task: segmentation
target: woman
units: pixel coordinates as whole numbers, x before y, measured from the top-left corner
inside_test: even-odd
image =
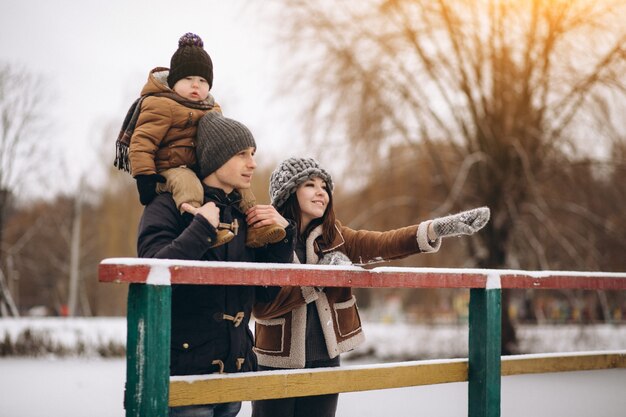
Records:
[[[489,209],[484,207],[386,232],[356,231],[344,226],[335,219],[332,196],[333,184],[331,177],[313,158],[291,158],[282,162],[271,175],[270,192],[272,203],[283,217],[294,222],[299,235],[296,245],[295,263],[318,264],[365,263],[376,260],[391,260],[422,252],[436,252],[440,246],[442,237],[473,233],[481,229],[489,219]],[[350,288],[285,287],[280,289],[272,302],[256,304],[252,311],[256,321],[255,349],[260,370],[313,368],[340,366],[339,354],[353,349],[363,342],[364,338],[355,299]],[[257,401],[253,402],[253,417],[302,417],[306,416],[327,417],[335,416],[338,394]],[[248,212],[248,224],[255,224],[255,210]]]

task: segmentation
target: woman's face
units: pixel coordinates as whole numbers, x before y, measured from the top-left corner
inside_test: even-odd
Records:
[[[326,184],[320,177],[314,177],[299,185],[296,191],[296,195],[301,213],[301,233],[312,220],[323,217],[329,202],[329,196],[326,188]]]

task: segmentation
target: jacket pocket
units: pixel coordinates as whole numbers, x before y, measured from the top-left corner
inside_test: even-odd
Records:
[[[351,299],[343,302],[338,302],[333,305],[333,312],[337,326],[338,332],[341,337],[344,338],[348,337],[353,334],[361,331],[361,322],[357,307],[356,306],[356,299],[354,295],[352,295]]]
[[[215,371],[211,363],[215,359],[224,356],[219,354],[215,351],[220,350],[227,346],[217,346],[225,344],[220,341],[212,340],[203,342],[182,342],[176,345],[172,345],[171,354],[171,371],[173,375],[181,375],[204,374],[211,373]]]
[[[255,351],[267,354],[279,354],[285,351],[286,333],[286,318],[275,318],[266,320],[256,319],[255,326]]]
[[[172,374],[181,375],[213,373],[216,368],[211,364],[213,360],[226,358],[229,352],[230,338],[226,325],[222,323],[208,324],[206,319],[200,318],[183,320],[173,317],[171,339],[171,368]]]
[[[193,141],[178,141],[169,145],[169,162],[172,167],[176,167],[178,166],[185,165],[189,167],[193,167],[196,163],[195,147]]]

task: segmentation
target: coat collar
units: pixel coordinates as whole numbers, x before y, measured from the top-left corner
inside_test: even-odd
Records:
[[[318,254],[324,254],[337,249],[345,244],[345,240],[337,224],[335,226],[337,233],[335,238],[330,246],[322,248],[317,241],[317,238],[322,235],[322,225],[315,227],[310,233],[306,240],[306,264],[317,264],[319,260]]]
[[[224,190],[206,185],[207,184],[202,183],[204,192],[205,200],[208,199],[214,202],[218,205],[227,206],[232,206],[239,209],[239,204],[238,204],[241,200],[241,196],[237,190],[235,190],[229,194],[226,194]]]

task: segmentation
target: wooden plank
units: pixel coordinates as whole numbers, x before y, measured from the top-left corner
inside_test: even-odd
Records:
[[[437,269],[421,268],[377,268],[370,270],[354,266],[338,266],[314,267],[303,265],[217,262],[143,259],[130,258],[126,262],[135,262],[130,264],[124,263],[123,259],[118,258],[119,263],[115,263],[116,259],[104,260],[99,266],[99,278],[100,282],[129,283],[149,283],[150,265],[169,269],[171,277],[171,284],[249,285],[312,286],[375,288],[484,288],[486,278],[484,273],[460,270],[444,273]]]
[[[501,310],[501,292],[499,288],[491,288],[487,289],[470,289],[469,323],[468,407],[468,416],[473,417],[499,417],[501,400],[500,389]]]
[[[522,355],[506,357],[502,357],[502,376],[507,376],[525,374],[545,373],[607,369],[622,368],[626,368],[626,351],[620,352],[589,352],[566,354]]]
[[[191,377],[171,377],[170,382],[170,405],[174,406],[287,397],[291,396],[316,395],[341,392],[352,392],[456,382],[464,382],[468,380],[468,362],[464,358],[453,360],[400,362],[383,365],[358,366],[309,370],[301,370],[201,376]],[[521,374],[626,368],[626,351],[614,352],[582,352],[570,354],[543,354],[521,355],[503,357],[501,364],[501,376],[508,376]]]
[[[217,268],[208,275],[206,268],[189,267],[184,270],[180,269],[172,271],[172,278],[175,282],[196,283],[204,283],[234,285],[264,285],[346,287],[373,288],[469,288],[480,287],[484,286],[485,278],[480,274],[469,274],[459,271],[453,274],[441,274],[430,271],[404,272],[374,272],[365,269],[347,270],[324,268],[313,270],[266,268],[268,269],[238,270],[227,268]]]
[[[151,269],[149,262],[142,265],[134,265],[112,264],[100,263],[98,268],[99,280],[100,282],[123,283],[146,283],[146,281]],[[148,261],[147,259],[143,261]]]
[[[622,290],[626,289],[626,278],[621,276],[626,274],[599,273],[595,274],[590,272],[586,273],[574,272],[567,273],[563,272],[552,272],[548,271],[541,273],[505,273],[501,274],[502,288],[510,288],[519,289],[523,288],[544,289],[573,289],[596,290]]]
[[[327,394],[331,393],[363,391],[467,381],[467,360],[461,359],[440,361],[420,361],[381,365],[377,365],[280,371],[269,371],[224,375],[209,375],[202,377],[171,377],[169,403],[173,406],[226,402]]]
[[[626,290],[626,273],[491,270],[487,269],[413,268],[380,267],[369,269],[353,266],[324,266],[190,261],[129,258],[113,258],[103,260],[99,266],[99,278],[100,282],[131,283],[151,283],[149,279],[151,268],[156,267],[169,271],[171,284],[198,284],[307,286],[313,285],[335,287],[380,288],[485,288],[488,276],[500,276],[501,288],[525,288],[548,289],[575,288],[594,290]]]
[[[145,417],[168,416],[167,392],[169,388],[170,342],[171,286],[157,286],[137,284],[130,284],[128,298],[127,329],[127,376],[124,403],[126,411],[126,417]]]

